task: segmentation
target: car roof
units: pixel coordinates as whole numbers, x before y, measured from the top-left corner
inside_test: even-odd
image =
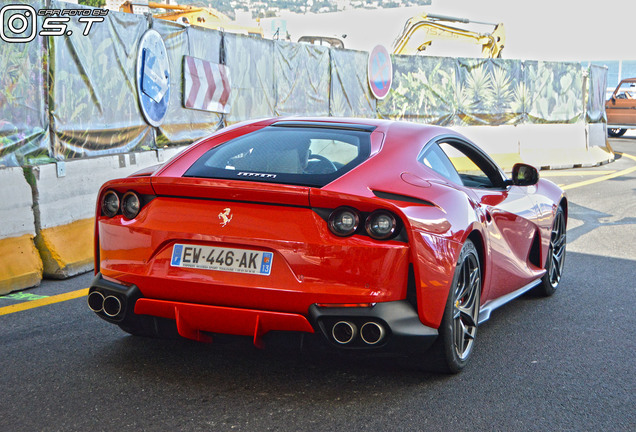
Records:
[[[372,130],[368,127],[373,127],[373,130],[382,132],[386,135],[391,135],[395,138],[398,135],[408,135],[417,134],[424,138],[431,138],[437,135],[443,134],[461,135],[454,131],[440,126],[403,121],[367,118],[335,117],[279,117],[262,120],[256,123],[266,126],[281,124],[286,124],[310,127],[314,124],[319,124],[324,127],[354,127],[359,126],[361,130]]]
[[[252,122],[248,121],[247,125],[266,127],[280,125],[307,127],[317,126],[328,128],[341,128],[365,130],[369,132],[381,132],[384,136],[381,146],[375,151],[386,150],[390,153],[394,151],[401,151],[405,145],[411,148],[419,148],[416,154],[421,150],[423,145],[435,138],[441,136],[453,136],[474,145],[469,139],[454,130],[441,126],[397,120],[389,120],[373,118],[327,117],[298,117],[276,117],[257,120]],[[371,154],[375,154],[373,148]]]
[[[192,157],[199,158],[207,147],[207,143],[212,138],[218,137],[217,143],[222,143],[255,130],[251,128],[286,127],[294,128],[301,127],[320,127],[328,129],[344,129],[368,132],[375,136],[371,142],[370,166],[373,170],[395,164],[402,156],[413,161],[417,161],[427,145],[439,139],[457,139],[469,145],[486,157],[497,169],[501,171],[495,162],[491,160],[483,150],[462,134],[446,127],[412,122],[369,118],[331,117],[313,117],[287,116],[285,117],[274,117],[243,121],[219,130],[211,136],[201,140],[174,160],[172,164],[168,164],[156,174],[169,176],[187,169],[192,164],[187,161]],[[433,177],[438,176],[431,170]]]

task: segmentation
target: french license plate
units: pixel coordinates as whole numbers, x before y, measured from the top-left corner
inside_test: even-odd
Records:
[[[172,251],[171,266],[241,273],[264,275],[269,276],[271,272],[273,257],[273,253],[268,252],[229,248],[223,248],[197,245],[179,244],[175,244]]]

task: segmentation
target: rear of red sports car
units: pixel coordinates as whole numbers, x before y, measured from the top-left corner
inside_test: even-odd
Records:
[[[89,307],[102,318],[135,335],[160,335],[174,325],[181,336],[200,341],[212,341],[215,333],[250,336],[258,347],[269,332],[319,333],[332,345],[344,349],[404,351],[425,350],[437,337],[462,248],[469,227],[476,222],[474,210],[457,199],[458,192],[413,174],[421,146],[441,129],[379,121],[313,120],[265,120],[228,128],[192,146],[160,168],[105,183],[100,191],[96,210],[95,245],[95,277],[88,296]]]

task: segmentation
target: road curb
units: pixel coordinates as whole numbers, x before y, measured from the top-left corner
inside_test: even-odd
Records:
[[[16,290],[36,286],[40,284],[43,272],[43,264],[37,249],[34,244],[34,237],[28,233],[22,236],[0,239],[0,256],[4,258],[0,262],[0,295],[4,295]]]
[[[93,268],[94,210],[98,191],[103,183],[114,178],[126,177],[139,170],[165,161],[186,147],[176,147],[158,150],[76,160],[22,168],[4,168],[0,170],[0,252],[0,295],[39,285],[43,277],[55,279],[65,278],[89,271]]]
[[[86,218],[68,224],[42,229],[36,237],[35,242],[43,262],[43,276],[54,279],[62,279],[93,270],[93,260],[94,218]]]
[[[39,285],[42,278],[43,265],[34,243],[34,238],[36,234],[33,210],[33,202],[31,189],[25,177],[25,173],[22,168],[2,168],[0,172],[0,229],[0,294],[6,294],[12,291]]]
[[[183,147],[154,151],[140,152],[55,163],[31,168],[29,176],[35,204],[33,208],[36,232],[35,243],[42,259],[44,277],[55,279],[65,278],[89,271],[93,268],[94,211],[98,191],[102,184],[109,180],[128,176],[141,169],[163,162],[180,151]]]

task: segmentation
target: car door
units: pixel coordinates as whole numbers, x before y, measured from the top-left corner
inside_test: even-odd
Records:
[[[627,80],[621,82],[614,92],[611,98],[607,101],[606,105],[607,121],[608,125],[636,125],[636,81],[632,80]]]
[[[533,243],[539,242],[537,224],[537,209],[526,188],[508,184],[505,176],[496,164],[480,149],[472,143],[456,137],[439,138],[424,155],[423,164],[434,158],[445,158],[449,161],[445,164],[443,175],[466,193],[479,216],[485,237],[484,290],[481,303],[499,297],[526,285],[537,278],[541,273],[540,269],[531,262]]]

